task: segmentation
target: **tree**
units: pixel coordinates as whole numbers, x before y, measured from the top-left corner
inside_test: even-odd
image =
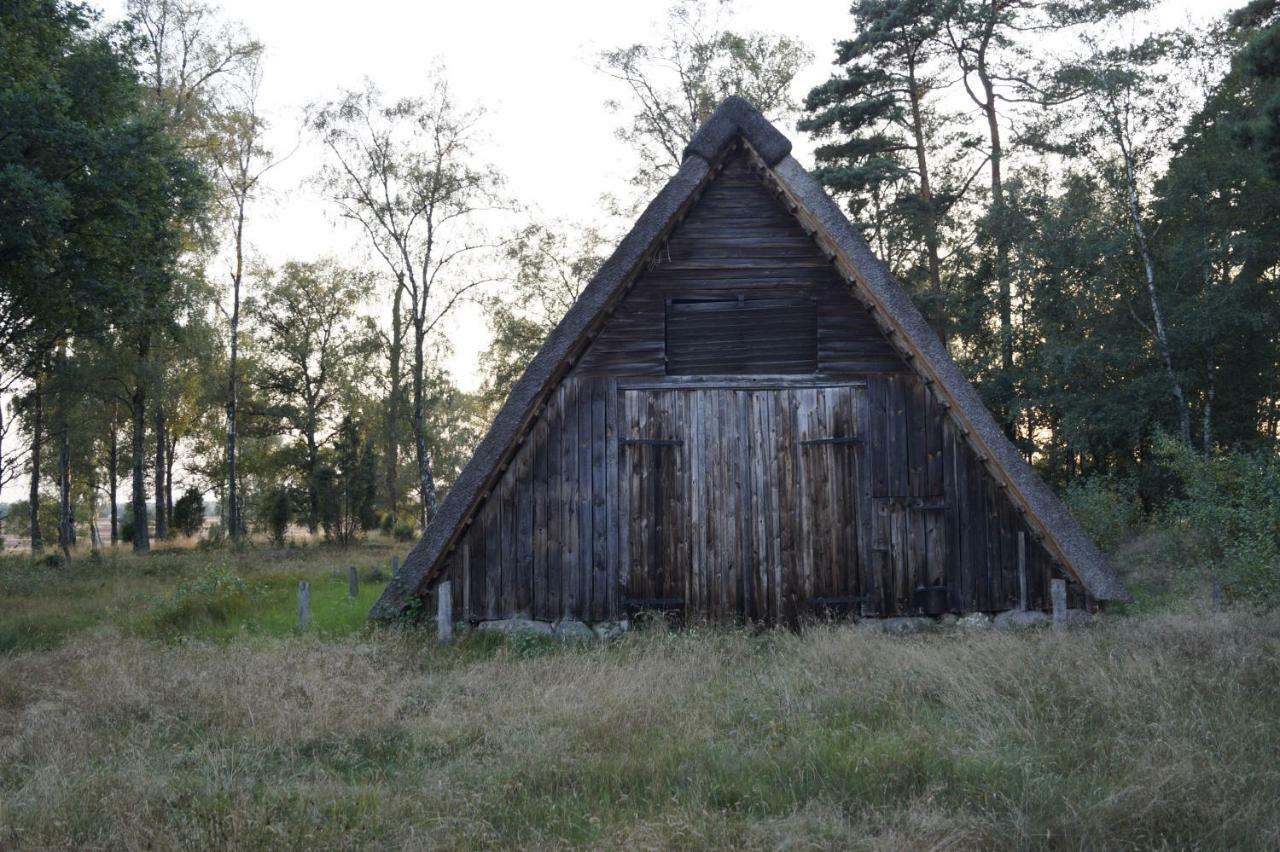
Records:
[[[364,437],[356,420],[349,414],[344,416],[338,428],[333,456],[333,464],[322,469],[320,473],[324,527],[326,539],[335,541],[345,547],[357,541],[365,531],[377,526],[373,508],[376,494],[377,460],[372,442]]]
[[[1280,0],[1254,0],[1229,16],[1233,32],[1244,41],[1234,70],[1256,99],[1248,117],[1242,118],[1236,129],[1243,146],[1257,152],[1263,156],[1274,174],[1280,175]]]
[[[939,38],[948,5],[940,0],[859,0],[850,9],[857,35],[837,43],[836,63],[845,70],[810,91],[805,102],[806,115],[798,127],[825,141],[815,152],[819,168],[816,175],[828,188],[849,198],[849,210],[860,219],[886,195],[893,215],[888,222],[879,214],[869,223],[882,256],[896,268],[896,251],[886,251],[886,243],[905,239],[921,247],[910,252],[924,261],[896,271],[913,284],[922,276],[931,302],[929,314],[944,341],[947,331],[942,303],[942,218],[961,193],[959,189],[937,193],[934,160],[942,146],[938,115],[929,102],[946,83],[938,63],[943,51]]]
[[[617,129],[617,137],[637,151],[641,165],[633,182],[642,195],[657,188],[680,167],[684,149],[696,130],[726,96],[741,95],[774,122],[787,121],[797,108],[790,89],[796,73],[813,58],[802,44],[791,38],[753,31],[739,32],[729,28],[730,3],[711,0],[679,0],[667,10],[666,29],[656,42],[617,47],[599,54],[598,69],[625,84],[629,94],[627,107],[615,100],[606,105],[614,111],[629,110],[629,125]]]
[[[1203,65],[1193,82],[1208,95],[1203,106],[1166,146],[1172,156],[1165,171],[1152,188],[1153,247],[1165,285],[1162,294],[1171,312],[1170,344],[1198,426],[1201,449],[1208,454],[1218,445],[1248,449],[1275,441],[1280,349],[1280,302],[1275,297],[1280,248],[1280,171],[1273,169],[1268,152],[1257,144],[1256,123],[1267,108],[1269,83],[1252,73],[1250,45],[1257,43],[1251,27],[1236,24],[1214,28],[1197,39],[1182,34],[1174,43],[1169,61],[1181,71]],[[1175,98],[1179,104],[1194,102],[1185,94]],[[1280,20],[1270,25],[1280,31]]]
[[[1013,435],[1014,365],[1013,290],[1010,274],[1010,254],[1013,246],[1005,194],[1007,140],[1003,123],[1008,121],[1007,111],[1024,104],[1041,109],[1070,99],[1075,93],[1061,85],[1054,57],[1034,54],[1026,39],[1030,32],[1043,37],[1086,25],[1096,25],[1120,13],[1146,6],[1150,0],[1068,0],[1056,3],[1040,3],[1035,0],[949,0],[942,21],[945,38],[958,70],[963,90],[978,109],[985,123],[990,199],[983,231],[994,249],[989,275],[996,283],[996,305],[998,328],[999,386],[986,392],[1009,433]]]
[[[391,393],[387,416],[394,425],[401,417],[400,362],[402,300],[407,303],[413,342],[411,429],[415,446],[422,525],[435,515],[437,497],[425,420],[428,342],[452,310],[475,289],[497,279],[477,263],[501,245],[483,236],[482,215],[499,208],[500,177],[494,169],[476,164],[472,143],[480,112],[459,110],[444,81],[437,80],[429,98],[407,98],[387,106],[371,83],[361,92],[349,92],[316,110],[310,122],[331,155],[319,179],[343,216],[359,226],[394,280],[391,345]],[[399,431],[388,429],[389,481],[393,485]]]
[[[319,474],[326,429],[330,428],[338,390],[346,377],[358,375],[371,352],[373,333],[370,322],[354,314],[368,287],[368,275],[341,266],[332,260],[287,263],[277,272],[265,272],[259,292],[245,307],[254,328],[261,361],[257,382],[268,404],[266,413],[281,424],[282,431],[297,434],[301,440],[299,468],[308,493],[308,527],[314,534],[321,521]]]
[[[3,7],[4,75],[15,85],[2,87],[3,114],[11,117],[0,137],[0,195],[18,202],[2,205],[0,275],[7,283],[0,293],[0,348],[22,365],[34,388],[48,370],[51,354],[77,334],[92,336],[116,329],[128,336],[136,353],[149,351],[149,336],[174,275],[183,225],[197,218],[203,204],[203,184],[189,159],[174,145],[144,99],[129,45],[119,29],[94,30],[92,17],[83,7],[46,0],[28,0]],[[146,518],[142,463],[144,370],[138,361],[134,426],[134,501]],[[32,433],[33,494],[38,488],[42,427]],[[34,424],[43,424],[43,390],[37,390]],[[145,528],[134,547],[146,548]]]
[[[1173,43],[1163,34],[1135,44],[1111,48],[1092,43],[1093,50],[1071,74],[1081,94],[1074,105],[1079,112],[1069,144],[1071,152],[1084,157],[1098,174],[1109,175],[1123,203],[1134,251],[1140,260],[1151,321],[1143,320],[1135,310],[1132,318],[1150,335],[1163,368],[1170,393],[1174,401],[1179,435],[1187,446],[1192,442],[1189,402],[1181,374],[1175,366],[1167,310],[1159,276],[1159,264],[1149,230],[1150,216],[1143,201],[1146,189],[1152,184],[1151,171],[1168,153],[1182,119],[1186,93],[1165,67]]]
[[[227,311],[229,360],[225,405],[226,417],[226,498],[229,534],[233,542],[238,541],[243,527],[241,500],[237,488],[236,462],[237,448],[240,316],[242,287],[245,265],[245,228],[249,204],[257,197],[264,175],[282,161],[274,159],[263,143],[266,124],[259,114],[258,98],[261,81],[259,56],[254,54],[245,58],[243,76],[233,84],[234,101],[213,115],[210,135],[220,192],[219,196],[223,217],[230,225],[231,259],[228,277],[231,285],[230,307]]]
[[[603,262],[607,240],[596,227],[534,223],[525,227],[507,247],[506,257],[516,270],[507,292],[485,299],[486,313],[493,338],[481,359],[481,367],[487,376],[483,393],[486,402],[493,411],[504,402],[513,384],[537,352],[546,336],[564,316]]]

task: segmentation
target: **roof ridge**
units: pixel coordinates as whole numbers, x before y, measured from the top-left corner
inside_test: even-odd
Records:
[[[723,100],[695,133],[684,150],[682,160],[696,155],[709,162],[713,161],[720,152],[738,136],[744,137],[760,157],[767,165],[773,166],[791,153],[792,142],[766,118],[747,100],[739,96],[731,95]]]

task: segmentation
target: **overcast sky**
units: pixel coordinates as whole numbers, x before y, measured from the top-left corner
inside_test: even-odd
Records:
[[[332,97],[340,87],[358,87],[367,76],[392,97],[427,93],[429,69],[443,62],[459,103],[486,107],[481,154],[504,173],[511,195],[546,216],[591,222],[603,192],[623,190],[636,162],[613,134],[621,119],[605,110],[605,101],[626,96],[619,84],[593,68],[598,51],[649,39],[663,21],[668,0],[619,3],[606,0],[472,0],[468,2],[393,0],[222,0],[225,15],[244,24],[266,47],[262,103],[272,127],[269,142],[277,152],[297,151],[268,177],[268,198],[252,212],[248,232],[251,251],[271,263],[335,254],[353,265],[372,262],[354,234],[334,220],[333,211],[307,182],[321,163],[322,151],[299,131],[305,105]],[[796,82],[798,95],[831,73],[832,43],[849,32],[846,0],[737,0],[733,20],[738,28],[778,32],[801,40],[815,57]],[[449,367],[463,388],[479,383],[474,360],[487,343],[487,328],[477,309],[460,311],[450,332],[456,351]],[[1223,0],[1167,0],[1151,18],[1156,26],[1174,26],[1218,15],[1242,3]],[[806,140],[787,127],[801,163],[811,164]],[[110,20],[122,17],[124,0],[96,3]],[[20,499],[26,486],[20,482],[7,489],[0,500]]]
[[[429,69],[442,62],[461,105],[482,105],[487,109],[481,153],[506,176],[511,195],[547,216],[587,222],[594,218],[601,192],[622,189],[636,162],[613,134],[621,119],[604,108],[605,100],[626,96],[619,84],[593,68],[599,50],[647,39],[662,24],[668,0],[621,3],[596,0],[473,0],[469,2],[374,0],[334,2],[330,0],[223,0],[226,17],[242,22],[267,48],[262,100],[272,125],[271,144],[278,153],[292,150],[299,144],[301,117],[306,104],[332,97],[340,87],[357,87],[366,76],[392,97],[426,93]],[[270,200],[258,206],[248,231],[252,250],[271,263],[335,252],[355,263],[367,261],[358,237],[333,219],[332,210],[306,181],[317,170],[323,152],[305,136],[295,154],[269,176]],[[737,27],[779,32],[803,41],[815,59],[796,82],[799,94],[831,73],[832,43],[849,32],[845,0],[737,0],[733,19]],[[479,378],[473,365],[488,336],[482,317],[472,309],[456,318],[452,371],[464,388],[474,387]],[[1161,7],[1157,21],[1170,26],[1220,13],[1238,4],[1213,0],[1170,0]],[[802,162],[809,163],[809,147],[800,135],[788,129]],[[103,4],[109,18],[122,14],[123,0]]]

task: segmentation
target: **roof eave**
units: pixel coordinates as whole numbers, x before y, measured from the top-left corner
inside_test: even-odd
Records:
[[[420,594],[463,530],[475,506],[491,488],[551,388],[555,386],[585,347],[596,321],[605,316],[612,301],[618,298],[711,174],[712,161],[696,153],[686,156],[680,169],[648,205],[625,238],[592,279],[558,326],[552,331],[509,394],[490,427],[418,541],[371,610],[370,616],[377,620],[392,620],[404,611],[413,596]]]
[[[915,350],[913,362],[943,396],[975,445],[985,453],[997,480],[1006,484],[1015,502],[1055,558],[1077,579],[1094,599],[1105,601],[1129,601],[1129,593],[1102,553],[1048,485],[1036,473],[1006,437],[976,391],[952,359],[940,339],[883,262],[872,251],[819,182],[790,155],[769,166],[771,172],[795,206],[797,215],[807,215],[841,271],[859,284],[902,341]]]

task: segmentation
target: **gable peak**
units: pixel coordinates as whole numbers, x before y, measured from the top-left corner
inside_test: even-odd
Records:
[[[790,140],[782,133],[747,100],[738,96],[730,96],[721,102],[695,133],[683,153],[684,161],[695,155],[709,162],[737,137],[741,136],[751,145],[768,166],[773,166],[789,154],[792,146]]]

